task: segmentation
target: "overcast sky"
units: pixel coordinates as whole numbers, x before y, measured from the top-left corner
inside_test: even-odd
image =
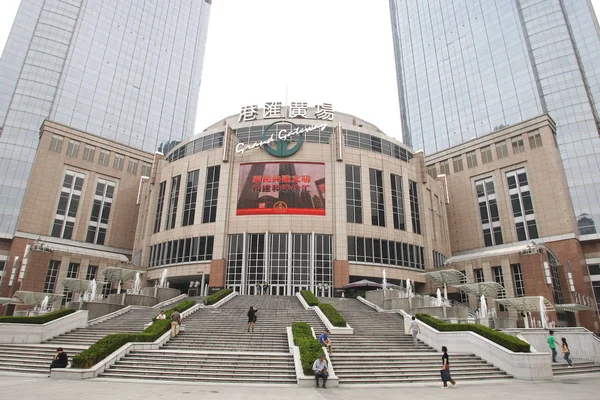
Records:
[[[196,133],[227,115],[238,113],[242,106],[256,104],[261,108],[267,101],[306,101],[312,106],[318,103],[332,103],[335,110],[352,114],[374,124],[387,134],[401,139],[400,121],[388,0],[304,0],[300,1],[264,0],[213,0],[196,125]],[[0,16],[0,51],[2,51],[19,4],[20,0],[0,0],[2,5]],[[596,10],[600,9],[600,0],[591,0]]]

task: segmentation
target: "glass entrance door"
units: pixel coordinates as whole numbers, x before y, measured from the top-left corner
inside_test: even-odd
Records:
[[[271,285],[270,288],[270,294],[272,295],[276,295],[285,296],[286,294],[286,286],[284,285]]]

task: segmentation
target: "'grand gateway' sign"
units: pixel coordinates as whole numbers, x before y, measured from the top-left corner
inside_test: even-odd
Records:
[[[291,122],[287,121],[277,121],[265,127],[261,140],[251,144],[239,143],[236,146],[236,153],[240,154],[258,147],[262,147],[270,154],[277,157],[287,157],[292,155],[298,151],[302,145],[304,140],[303,134],[309,132],[317,130],[323,131],[328,126],[324,123],[302,127],[302,128]],[[278,125],[289,125],[290,129],[279,129]]]

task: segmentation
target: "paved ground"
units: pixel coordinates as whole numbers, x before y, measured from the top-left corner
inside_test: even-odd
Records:
[[[577,377],[556,379],[546,382],[528,382],[513,380],[483,383],[458,383],[455,388],[442,389],[439,385],[407,385],[391,387],[362,387],[317,389],[313,388],[299,388],[295,386],[240,386],[210,385],[164,382],[117,381],[113,380],[61,381],[22,375],[0,375],[0,393],[14,399],[33,399],[56,400],[73,399],[92,400],[108,398],[134,400],[171,399],[195,400],[200,399],[268,399],[305,400],[320,399],[344,400],[384,398],[390,399],[402,397],[422,400],[433,399],[438,400],[442,399],[506,400],[509,395],[511,400],[544,400],[555,398],[574,400],[588,400],[597,399],[600,386],[598,375],[581,375]]]

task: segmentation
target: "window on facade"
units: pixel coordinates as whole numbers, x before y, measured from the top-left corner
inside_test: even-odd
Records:
[[[506,141],[502,141],[497,143],[496,144],[496,149],[497,159],[501,159],[507,157],[508,157],[508,153]]]
[[[351,262],[362,262],[389,265],[399,266],[419,269],[423,270],[425,268],[424,261],[424,248],[420,246],[388,240],[382,239],[348,236],[348,260]]]
[[[115,154],[113,161],[113,169],[120,170],[122,171],[123,169],[124,159],[125,157],[124,156],[119,154]]]
[[[468,304],[469,301],[468,292],[461,289],[459,292],[460,292],[460,302],[466,304]],[[460,271],[463,275],[460,282],[462,284],[467,283],[466,272],[466,271],[462,270],[464,271]]]
[[[464,167],[463,166],[463,161],[461,156],[459,156],[453,158],[453,165],[454,173],[457,173],[463,171]]]
[[[466,155],[467,159],[467,164],[468,168],[473,168],[477,166],[478,165],[477,156],[476,152],[474,151],[470,152],[469,151]]]
[[[166,190],[166,181],[160,182],[159,188],[155,218],[155,220],[153,232],[156,233],[160,231],[164,203],[164,199]]]
[[[448,159],[440,162],[440,174],[449,175],[450,175],[450,168]]]
[[[181,175],[177,175],[171,179],[171,186],[169,199],[169,203],[167,213],[167,217],[165,229],[172,229],[175,227],[177,212],[179,194]]]
[[[428,175],[429,175],[433,178],[437,178],[437,174],[436,165],[432,165],[428,167],[427,166],[427,171]]]
[[[193,225],[195,221],[196,202],[197,200],[198,184],[199,170],[189,171],[187,178],[186,192],[182,225],[184,226]]]
[[[523,138],[521,137],[522,136],[512,137],[511,142],[512,142],[513,154],[517,154],[525,151],[525,148]]]
[[[491,147],[489,146],[485,147],[480,149],[481,154],[482,164],[485,164],[493,161],[492,152]]]
[[[100,165],[104,166],[108,166],[109,164],[110,156],[110,152],[106,150],[102,149],[101,149],[99,154],[98,163]]]
[[[492,272],[494,281],[504,287],[505,287],[503,274],[502,267],[500,266],[493,266],[492,268]],[[506,309],[501,303],[499,306],[499,311],[503,312],[507,310]],[[504,294],[498,297],[501,298],[505,298]]]
[[[88,265],[87,271],[86,274],[86,280],[92,280],[97,278],[98,266],[94,265]]]
[[[433,267],[435,268],[439,268],[443,267],[447,258],[447,257],[440,253],[436,251],[433,251]]]
[[[63,182],[52,229],[51,236],[66,239],[71,239],[76,218],[83,187],[85,175],[71,171],[66,171]]]
[[[80,264],[78,263],[71,262],[69,264],[66,277],[68,278],[72,278],[76,279],[78,275]]]
[[[403,190],[402,177],[394,174],[390,174],[391,182],[392,207],[394,228],[401,230],[406,230],[404,207]]]
[[[372,225],[385,227],[385,211],[384,200],[383,177],[383,172],[373,168],[369,169],[370,185],[371,209]]]
[[[207,175],[206,180],[204,201],[203,210],[202,223],[211,223],[216,221],[218,198],[218,190],[220,178],[220,166],[212,166],[207,169]]]
[[[128,162],[127,172],[131,174],[137,174],[138,164],[138,160],[133,159],[129,159]]]
[[[521,241],[535,239],[539,237],[535,217],[527,176],[525,169],[523,168],[506,173],[507,180],[512,208],[514,221],[518,240]]]
[[[360,167],[354,165],[346,164],[345,170],[346,180],[346,198],[347,218],[347,222],[352,223],[362,223],[362,211],[361,188]]]
[[[67,149],[66,155],[69,156],[74,157],[78,157],[79,150],[80,146],[80,142],[72,140],[69,140],[69,143]]]
[[[88,229],[86,237],[86,242],[104,245],[108,227],[108,223],[114,195],[116,184],[113,182],[102,179],[98,179],[96,187]]]
[[[86,161],[92,162],[94,161],[95,151],[95,147],[87,145],[85,145],[83,155],[83,160]]]
[[[485,281],[483,269],[481,268],[477,268],[479,269],[474,269],[475,281],[477,283],[483,282]]]
[[[524,280],[522,270],[520,264],[511,264],[511,269],[513,277],[514,287],[514,291],[515,297],[523,297],[527,294],[525,294]]]
[[[533,149],[537,148],[542,146],[542,141],[540,133],[536,131],[537,132],[532,132],[528,134],[530,148]]]
[[[413,232],[416,233],[421,234],[420,214],[419,210],[418,191],[417,183],[413,181],[409,180],[409,198],[411,214],[411,220],[413,228]]]
[[[214,236],[201,236],[189,238],[173,240],[156,244],[151,246],[150,267],[157,267],[174,264],[192,262],[207,261],[212,259],[214,240]]]
[[[49,149],[54,152],[61,153],[64,139],[62,136],[57,135],[53,135],[50,145]]]
[[[141,169],[141,175],[145,177],[150,177],[151,171],[151,165],[149,164],[143,163]]]
[[[56,260],[50,260],[43,291],[45,293],[54,293],[56,286],[57,279],[60,266],[60,261]]]
[[[497,198],[492,178],[486,178],[475,182],[475,186],[477,195],[483,234],[485,246],[490,246],[503,244],[503,239],[497,202]]]

